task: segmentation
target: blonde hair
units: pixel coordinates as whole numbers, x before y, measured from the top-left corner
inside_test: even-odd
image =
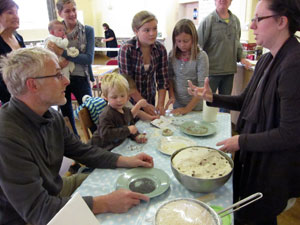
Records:
[[[49,22],[48,27],[48,31],[50,32],[54,30],[56,25],[61,25],[65,27],[63,23],[63,22],[57,20],[53,20]]]
[[[147,11],[140,11],[140,12],[136,14],[133,18],[132,23],[132,29],[134,32],[136,31],[146,23],[147,23],[154,20],[157,22],[158,22],[157,19],[154,14],[151,13]]]
[[[180,57],[181,51],[176,45],[176,37],[182,33],[185,33],[191,35],[192,40],[191,55],[190,60],[194,60],[196,59],[198,54],[200,51],[200,49],[198,45],[198,35],[194,24],[191,20],[187,19],[180,19],[176,24],[173,30],[172,37],[173,44],[172,57],[173,59],[178,58]]]
[[[56,4],[56,7],[59,13],[63,10],[64,5],[67,4],[71,3],[75,6],[76,6],[76,2],[73,0],[58,0]]]
[[[103,76],[103,77],[101,80],[101,89],[104,97],[108,98],[108,94],[110,90],[110,89],[114,88],[119,92],[124,92],[128,94],[129,92],[129,85],[127,80],[121,74],[113,72],[114,73],[109,73]]]

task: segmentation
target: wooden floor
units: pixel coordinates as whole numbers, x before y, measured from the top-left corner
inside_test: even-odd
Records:
[[[278,225],[300,225],[300,198],[297,198],[297,200],[294,206],[290,209],[284,212],[278,216]]]
[[[99,65],[105,65],[106,63],[110,58],[105,55],[102,53],[96,53],[94,59],[94,63],[92,64]]]

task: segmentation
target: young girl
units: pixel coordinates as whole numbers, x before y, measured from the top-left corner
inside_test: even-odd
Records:
[[[164,104],[166,92],[168,88],[167,61],[167,53],[164,46],[156,40],[157,34],[157,19],[152,13],[145,11],[141,11],[134,16],[132,23],[132,28],[136,36],[123,45],[120,50],[118,59],[119,65],[120,73],[130,75],[136,83],[137,91],[131,95],[132,101],[134,104],[140,100],[145,99],[150,103],[149,106],[144,109],[148,114],[154,115],[158,112],[163,115],[164,113]],[[156,90],[158,90],[158,101],[156,111],[154,106],[155,102]]]
[[[145,143],[147,140],[145,136],[140,134],[137,129],[134,118],[136,117],[141,107],[146,107],[148,104],[145,99],[138,101],[135,106],[131,109],[125,106],[129,99],[129,85],[126,79],[121,75],[117,73],[109,73],[104,76],[101,82],[101,87],[104,98],[108,103],[108,104],[99,117],[99,121],[97,131],[93,135],[92,140],[92,144],[99,146],[107,150],[111,150],[115,147],[119,145],[128,137],[134,140],[138,143]]]
[[[209,67],[207,54],[198,47],[198,35],[195,26],[191,20],[187,19],[182,19],[176,24],[172,34],[173,48],[169,55],[169,59],[168,72],[170,81],[169,84],[169,100],[166,106],[166,110],[171,103],[174,109],[171,113],[178,114],[186,114],[193,110],[202,110],[202,102],[198,96],[190,96],[187,90],[189,80],[196,83],[201,86],[203,86],[205,77],[208,76],[208,69]]]

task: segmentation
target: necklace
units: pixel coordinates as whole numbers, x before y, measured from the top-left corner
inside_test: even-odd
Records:
[[[186,53],[181,53],[180,58],[180,60],[185,61],[189,61],[190,59],[190,52]]]

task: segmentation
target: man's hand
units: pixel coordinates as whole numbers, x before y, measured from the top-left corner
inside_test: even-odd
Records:
[[[216,144],[218,146],[223,146],[218,150],[220,150],[227,153],[232,153],[238,151],[240,148],[238,140],[239,139],[239,135],[236,135],[232,137],[225,140],[221,141]]]
[[[93,200],[93,210],[92,210],[94,214],[105,213],[109,212],[114,213],[122,213],[126,212],[131,208],[139,204],[141,200],[148,201],[149,201],[149,197],[146,196],[142,194],[128,190],[123,189],[119,189],[109,194],[101,196],[94,197]]]
[[[245,67],[245,68],[249,70],[252,66],[252,65],[247,59],[243,58],[242,57],[241,62]]]
[[[118,158],[116,166],[119,167],[125,167],[130,168],[141,167],[152,168],[154,164],[153,162],[153,158],[150,156],[144,153],[141,153],[137,155],[131,157],[121,156]]]

